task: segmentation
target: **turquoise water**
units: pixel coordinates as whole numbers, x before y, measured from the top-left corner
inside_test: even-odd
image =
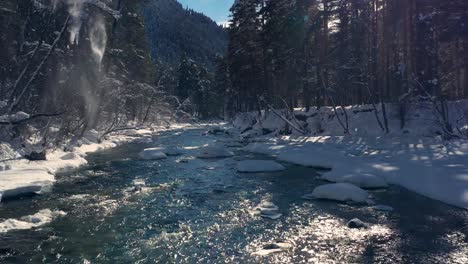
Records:
[[[58,176],[58,182],[51,193],[8,201],[0,205],[0,218],[7,219],[33,214],[41,209],[64,210],[67,215],[37,229],[11,232],[0,235],[0,263],[302,263],[463,263],[468,253],[467,211],[429,199],[395,186],[385,190],[370,190],[376,202],[394,207],[394,213],[377,212],[367,207],[324,201],[303,201],[301,196],[312,191],[314,187],[324,183],[316,179],[318,172],[313,169],[286,164],[287,171],[279,173],[241,174],[234,170],[238,159],[260,158],[233,148],[236,153],[234,158],[205,160],[191,158],[197,147],[228,136],[201,136],[202,130],[191,130],[175,137],[173,132],[158,136],[154,145],[129,144],[87,156],[90,163],[79,170]],[[182,146],[188,150],[184,157],[173,157],[160,161],[140,161],[136,155],[144,148],[155,145]],[[278,205],[283,216],[278,220],[263,219],[252,213],[254,207],[263,200],[269,200]],[[278,239],[287,240],[293,245],[292,249],[263,257],[253,254]],[[373,226],[366,230],[351,230],[346,227],[346,221],[357,217]],[[132,182],[136,178],[145,180],[148,187],[140,191],[134,189]],[[188,163],[177,163],[180,158],[188,158]]]

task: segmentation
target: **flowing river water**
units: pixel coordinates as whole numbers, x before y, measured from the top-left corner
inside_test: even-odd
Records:
[[[468,263],[468,212],[416,194],[396,186],[381,190],[370,190],[375,202],[394,207],[394,212],[378,212],[369,207],[328,201],[305,201],[300,196],[311,192],[314,187],[325,182],[315,179],[319,172],[313,169],[287,164],[285,172],[245,174],[236,172],[237,160],[268,158],[243,152],[238,148],[231,148],[237,155],[231,158],[204,160],[192,157],[197,147],[220,139],[229,140],[229,136],[201,136],[202,130],[185,130],[178,133],[173,131],[155,136],[153,144],[130,144],[88,155],[89,164],[79,170],[59,175],[51,193],[7,201],[0,205],[0,220],[30,215],[42,209],[60,210],[68,213],[39,228],[0,234],[0,263]],[[176,145],[186,148],[186,154],[157,161],[138,160],[138,153],[146,147]],[[264,219],[255,213],[254,207],[264,200],[274,202],[283,215],[277,220]],[[346,226],[347,221],[356,217],[371,224],[368,229],[351,229]],[[147,187],[139,190],[131,183],[136,179],[144,180]],[[275,249],[279,252],[262,256],[262,249]],[[278,243],[288,245],[282,250],[278,249]]]

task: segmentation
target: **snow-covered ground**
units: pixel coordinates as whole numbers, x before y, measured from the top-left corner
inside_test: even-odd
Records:
[[[468,140],[461,138],[445,140],[437,134],[443,133],[433,112],[424,107],[410,113],[405,127],[401,129],[396,110],[389,107],[389,134],[384,134],[379,127],[370,106],[348,107],[350,134],[346,136],[330,108],[306,111],[298,109],[293,113],[304,121],[296,121],[308,134],[302,136],[295,130],[290,136],[280,136],[286,129],[286,123],[274,113],[264,113],[264,117],[257,117],[255,113],[245,113],[238,116],[232,124],[243,133],[240,137],[252,142],[243,149],[251,152],[271,155],[282,161],[304,166],[332,169],[322,173],[322,178],[329,181],[350,183],[365,188],[385,187],[389,184],[396,184],[423,195],[449,204],[468,209]],[[468,125],[466,118],[461,118],[468,108],[466,101],[449,103],[451,122],[458,133],[463,133]],[[264,135],[266,131],[271,133]]]
[[[74,142],[74,146],[70,147],[71,151],[67,152],[60,149],[48,152],[46,161],[29,161],[25,159],[20,159],[19,150],[6,143],[0,143],[1,156],[0,167],[0,199],[36,192],[40,192],[48,189],[55,181],[55,175],[56,173],[77,168],[87,163],[85,156],[89,153],[114,147],[130,141],[136,141],[147,142],[152,141],[152,137],[161,131],[167,130],[163,127],[156,127],[151,129],[128,130],[111,136],[108,139],[98,143],[97,137],[92,133],[87,134],[79,143]],[[187,124],[180,124],[171,127],[171,129],[179,129],[188,126]]]

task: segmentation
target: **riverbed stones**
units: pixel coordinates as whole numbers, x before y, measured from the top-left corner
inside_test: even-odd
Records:
[[[253,253],[255,255],[262,256],[266,256],[272,254],[286,251],[292,249],[294,246],[294,244],[288,241],[284,240],[276,240],[275,242],[266,244],[262,246],[259,250]]]
[[[360,229],[365,228],[363,229],[369,228],[370,225],[357,218],[355,218],[351,220],[347,223],[348,228],[356,229]]]

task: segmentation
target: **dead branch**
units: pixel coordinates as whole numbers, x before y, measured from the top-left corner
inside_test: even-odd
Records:
[[[66,19],[58,36],[57,36],[48,52],[37,67],[36,69],[26,84],[16,100],[11,104],[8,110],[8,113],[11,113],[14,109],[19,103],[31,84],[36,78],[39,73],[54,50],[68,26],[70,19],[71,15],[69,14]]]
[[[323,89],[326,95],[329,99],[331,103],[336,116],[339,123],[342,127],[344,129],[344,133],[346,134],[350,134],[349,133],[348,116],[346,110],[343,106],[341,106],[345,116],[346,126],[343,122],[337,110],[337,108],[335,102],[333,98],[328,92],[328,87],[326,87],[323,77],[321,78],[322,82]]]
[[[1,120],[0,125],[19,125],[41,117],[54,117],[59,116],[67,112],[59,112],[61,113],[47,114],[38,114],[31,116],[28,118],[20,120],[8,122],[4,122],[2,121]]]
[[[301,129],[299,128],[294,124],[282,115],[275,110],[272,105],[265,101],[265,99],[261,98],[259,100],[264,102],[265,104],[269,109],[271,111],[280,118],[288,124],[295,130],[304,135],[308,134],[307,133]]]

